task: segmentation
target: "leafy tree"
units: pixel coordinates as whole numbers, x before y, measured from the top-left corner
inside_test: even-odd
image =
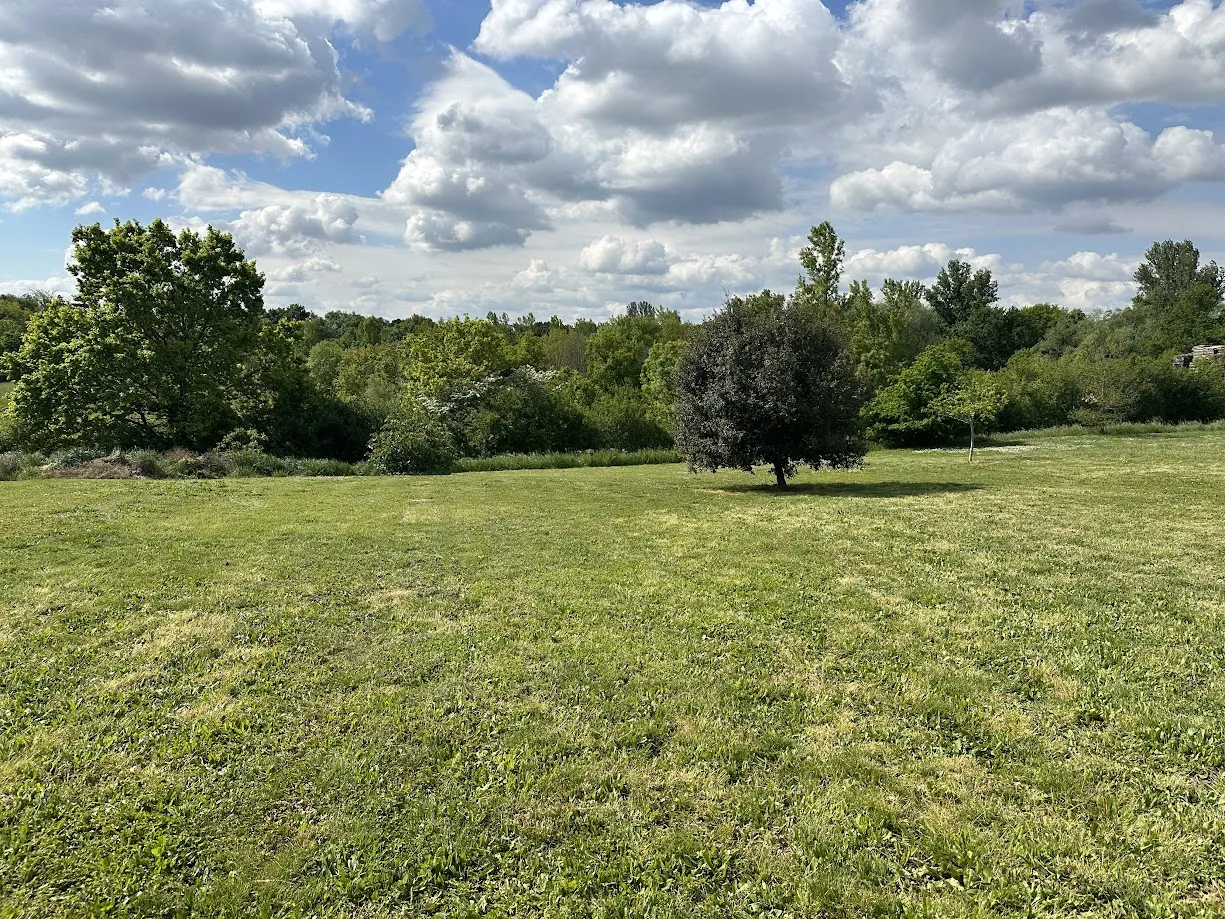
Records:
[[[648,404],[640,390],[633,386],[623,386],[610,391],[600,391],[586,411],[587,420],[597,434],[600,447],[628,450],[660,448],[670,446],[672,441],[670,434],[651,417]]]
[[[924,349],[938,342],[942,336],[941,323],[930,308],[923,303],[924,286],[919,282],[886,280],[882,288],[882,300],[876,301],[865,283],[857,282],[852,283],[848,306],[854,318],[851,335],[861,377],[878,387],[886,385],[905,367],[911,364]]]
[[[646,301],[635,301],[628,304],[626,315],[631,317],[656,318],[657,314],[657,308],[652,304]]]
[[[675,425],[674,413],[677,396],[677,372],[687,344],[683,340],[658,341],[652,348],[644,364],[642,375],[642,392],[648,407],[647,412],[649,419],[669,432],[674,431]]]
[[[998,375],[999,384],[1005,394],[1005,401],[999,417],[1000,424],[1007,430],[1034,429],[1069,424],[1072,412],[1079,406],[1080,392],[1075,366],[1067,359],[1054,360],[1046,358],[1037,350],[1024,350],[1014,355],[1007,365]]]
[[[311,380],[321,391],[334,394],[345,350],[339,342],[333,339],[325,339],[316,343],[310,350],[307,362],[307,367]]]
[[[403,347],[402,367],[410,402],[421,396],[436,396],[452,384],[473,382],[520,365],[521,359],[508,328],[500,322],[456,318],[439,323],[406,340]]]
[[[1134,278],[1139,288],[1134,303],[1167,306],[1174,303],[1193,287],[1205,285],[1212,289],[1218,302],[1225,298],[1225,270],[1212,261],[1206,265],[1200,265],[1200,252],[1189,239],[1179,242],[1167,240],[1154,243],[1148,250],[1144,261],[1135,272]]]
[[[956,385],[966,372],[965,357],[969,346],[963,341],[954,339],[926,349],[911,366],[902,371],[891,385],[877,393],[863,411],[869,434],[875,440],[893,445],[918,444],[936,442],[948,437],[952,430],[948,419],[931,411],[931,404],[951,387]]]
[[[660,322],[653,316],[626,315],[617,318],[600,327],[586,342],[587,374],[597,386],[608,392],[624,386],[638,386],[646,358],[660,335]]]
[[[35,311],[31,298],[19,297],[8,295],[0,295],[0,381],[7,379],[5,371],[5,357],[18,351],[28,323]]]
[[[229,236],[210,229],[203,235],[187,229],[177,236],[160,219],[145,227],[133,221],[105,231],[99,224],[75,229],[73,259],[69,269],[78,282],[75,302],[50,305],[31,320],[20,349],[9,363],[20,380],[13,393],[13,411],[19,425],[35,445],[169,446],[211,447],[240,421],[236,408],[245,368],[260,347],[263,278]]]
[[[471,383],[453,385],[437,398],[422,400],[426,410],[447,425],[459,450],[465,455],[488,456],[509,453],[569,452],[594,446],[595,435],[588,427],[580,406],[563,375],[552,371],[542,372],[530,367],[521,367]]]
[[[858,419],[863,393],[854,371],[854,359],[839,333],[806,309],[768,291],[748,298],[733,298],[697,332],[683,356],[678,373],[677,444],[693,469],[735,468],[750,471],[757,464],[769,464],[781,489],[798,466],[849,468],[861,465],[865,451]]]
[[[955,420],[968,425],[970,434],[969,459],[974,462],[976,433],[982,431],[995,422],[1004,403],[1005,396],[993,374],[982,371],[970,371],[959,381],[932,400],[927,409],[930,414]]]
[[[845,244],[829,221],[825,221],[812,229],[808,238],[808,245],[800,250],[800,261],[805,273],[799,280],[796,293],[797,301],[812,310],[825,321],[843,322],[846,298],[839,292],[845,257]]]
[[[581,373],[587,370],[586,344],[590,334],[576,328],[572,329],[559,323],[555,326],[551,326],[542,343],[546,366],[556,370],[570,370]]]
[[[999,300],[998,286],[989,270],[983,269],[975,272],[968,263],[955,259],[949,262],[926,293],[928,302],[949,330],[956,334],[959,327],[990,307]]]

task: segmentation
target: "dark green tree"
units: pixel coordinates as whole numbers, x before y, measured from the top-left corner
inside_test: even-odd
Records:
[[[960,326],[969,321],[977,314],[986,310],[999,300],[998,286],[988,269],[980,269],[976,273],[968,263],[955,259],[949,262],[926,293],[928,302],[951,332],[956,334]]]
[[[1189,240],[1178,242],[1168,240],[1154,243],[1146,253],[1145,261],[1139,266],[1133,277],[1139,288],[1134,303],[1169,306],[1194,287],[1206,285],[1212,289],[1218,302],[1225,298],[1225,270],[1213,262],[1201,266],[1199,249]]]
[[[105,230],[99,225],[77,227],[73,234],[73,257],[69,268],[79,288],[74,302],[50,305],[31,320],[20,349],[10,362],[19,380],[13,394],[13,412],[18,425],[35,445],[168,446],[210,447],[241,422],[236,404],[255,397],[240,390],[250,375],[243,370],[259,351],[263,312],[263,277],[229,237],[210,228],[204,235],[186,229],[177,236],[159,219],[146,227],[134,221]]]
[[[677,371],[676,444],[694,470],[740,469],[750,472],[755,465],[770,465],[781,489],[799,466],[846,468],[861,466],[866,451],[858,423],[863,391],[855,373],[854,358],[839,332],[804,307],[768,291],[748,298],[733,298],[695,334]]]

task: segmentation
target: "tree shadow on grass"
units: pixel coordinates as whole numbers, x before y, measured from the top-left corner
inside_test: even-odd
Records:
[[[784,491],[772,483],[763,482],[752,484],[738,484],[715,490],[717,493],[748,494],[780,498],[810,496],[832,498],[892,498],[919,497],[942,494],[970,493],[981,490],[983,486],[975,484],[948,482],[808,482],[792,484]]]

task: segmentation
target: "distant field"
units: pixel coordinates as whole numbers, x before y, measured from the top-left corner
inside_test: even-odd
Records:
[[[0,916],[775,916],[1223,916],[1225,905],[1225,432],[1126,438],[1071,437],[985,452],[972,468],[960,452],[874,452],[864,473],[808,476],[793,494],[774,494],[764,476],[690,476],[679,466],[474,474],[442,479],[0,482]]]

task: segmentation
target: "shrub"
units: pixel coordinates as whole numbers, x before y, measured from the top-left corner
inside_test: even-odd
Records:
[[[17,479],[22,470],[22,465],[21,456],[16,453],[10,452],[0,453],[0,481],[9,481]]]
[[[650,407],[640,391],[633,387],[626,386],[599,396],[587,411],[587,420],[596,431],[601,446],[621,450],[661,449],[671,447],[674,438],[658,423],[649,417]]]
[[[293,461],[276,457],[257,449],[246,449],[217,454],[217,458],[227,467],[228,474],[237,477],[262,477],[291,475],[295,470]]]
[[[396,475],[427,475],[450,474],[458,457],[453,437],[440,420],[419,409],[407,414],[389,419],[372,440],[370,446],[370,461],[378,473]]]
[[[128,453],[127,460],[131,467],[142,477],[156,479],[166,478],[170,474],[166,467],[166,463],[161,455],[151,450],[139,450]]]
[[[85,447],[73,447],[53,452],[50,457],[50,462],[56,469],[63,469],[82,466],[104,457],[108,451]]]
[[[345,477],[357,474],[352,464],[340,460],[320,459],[303,459],[298,464],[298,474],[307,477]]]

